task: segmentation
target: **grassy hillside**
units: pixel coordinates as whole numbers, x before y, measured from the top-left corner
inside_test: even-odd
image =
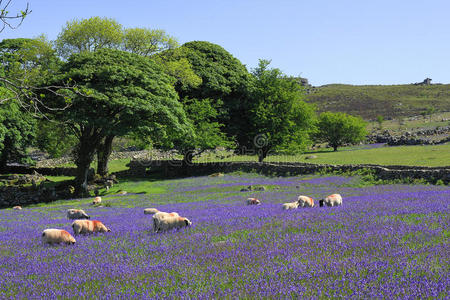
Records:
[[[360,86],[339,84],[331,84],[318,87],[308,95],[310,102],[317,104],[319,111],[339,111],[361,116],[366,119],[375,119],[377,115],[381,115],[386,118],[399,118],[408,116],[419,115],[424,112],[427,108],[432,107],[438,112],[446,112],[450,111],[450,84],[424,85],[364,85]]]

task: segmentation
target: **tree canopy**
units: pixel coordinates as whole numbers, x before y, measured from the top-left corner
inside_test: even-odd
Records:
[[[101,49],[94,52],[84,52],[71,56],[61,69],[61,74],[53,79],[51,83],[60,84],[69,80],[77,82],[78,86],[83,89],[83,93],[75,94],[69,90],[64,91],[67,97],[48,94],[48,100],[62,106],[69,100],[72,104],[64,112],[57,111],[49,112],[53,118],[70,127],[76,135],[79,141],[76,149],[75,161],[78,169],[76,190],[81,192],[85,191],[87,171],[95,153],[101,141],[108,136],[124,135],[138,127],[159,139],[167,139],[173,134],[190,134],[185,114],[171,83],[171,79],[161,70],[160,66],[145,57],[113,49]]]
[[[58,36],[55,44],[58,52],[62,57],[67,58],[74,53],[80,53],[85,51],[89,52],[104,48],[119,48],[123,39],[123,32],[122,25],[115,20],[110,18],[91,17],[87,19],[68,21]]]
[[[335,151],[341,146],[348,143],[351,144],[357,143],[364,140],[367,134],[366,123],[362,118],[353,116],[339,112],[335,113],[331,112],[324,112],[320,114],[317,126],[316,140],[323,142],[327,142]]]
[[[145,56],[150,56],[161,51],[178,47],[178,43],[176,39],[168,34],[163,30],[159,29],[139,28],[129,28],[124,30],[123,42],[123,46],[124,50],[140,55]]]
[[[236,58],[220,46],[209,42],[201,41],[194,41],[183,44],[181,48],[186,49],[185,55],[196,75],[202,79],[202,83],[197,86],[188,86],[179,84],[175,86],[182,100],[183,98],[198,99],[211,99],[218,110],[217,122],[224,125],[223,129],[230,137],[239,135],[244,130],[242,119],[247,106],[248,89],[251,81],[251,76],[244,65]]]
[[[50,43],[44,36],[33,39],[24,38],[10,39],[5,39],[0,42],[0,62],[2,66],[3,74],[0,78],[1,84],[11,92],[3,95],[0,101],[0,103],[14,98],[22,107],[30,107],[34,108],[33,103],[40,101],[39,97],[36,97],[37,87],[48,74],[55,72],[59,65],[59,61]],[[7,94],[11,98],[4,98]]]
[[[304,149],[314,122],[314,107],[304,101],[304,93],[301,87],[294,79],[286,77],[280,70],[275,68],[271,69],[267,68],[271,61],[264,60],[260,60],[258,67],[254,69],[252,73],[255,79],[251,94],[252,101],[249,105],[249,124],[246,130],[247,138],[247,142],[246,146],[257,151],[260,163],[266,157],[270,150],[280,150],[288,148],[292,149],[296,147],[298,152]]]

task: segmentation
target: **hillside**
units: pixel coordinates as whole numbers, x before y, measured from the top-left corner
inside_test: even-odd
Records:
[[[319,112],[326,111],[339,111],[361,116],[365,119],[375,119],[379,114],[386,119],[419,115],[431,107],[435,109],[435,112],[450,112],[450,84],[416,85],[411,84],[405,85],[363,85],[359,86],[339,84],[331,84],[310,89],[308,96],[309,101],[317,105]]]

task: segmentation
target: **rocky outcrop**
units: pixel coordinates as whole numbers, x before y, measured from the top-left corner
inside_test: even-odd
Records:
[[[395,135],[390,132],[386,130],[382,133],[377,133],[370,135],[367,139],[369,143],[385,143],[390,146],[409,145],[427,145],[442,144],[450,141],[450,126],[443,127],[439,127],[432,129],[422,129],[414,131],[407,131],[399,135]],[[430,137],[440,137],[440,138],[433,139]],[[448,135],[444,137],[439,136]]]

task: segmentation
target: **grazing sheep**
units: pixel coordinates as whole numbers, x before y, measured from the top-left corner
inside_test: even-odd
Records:
[[[45,229],[42,234],[42,241],[51,245],[54,244],[64,243],[67,244],[75,244],[76,242],[75,238],[68,232],[66,230],[56,229]]]
[[[283,204],[283,208],[284,210],[297,209],[299,205],[298,201],[294,202],[286,203]]]
[[[114,181],[112,180],[109,180],[105,181],[104,185],[106,189],[106,191],[109,191],[110,188],[114,186]]]
[[[311,198],[307,196],[300,195],[298,198],[298,203],[300,207],[314,207],[314,200]]]
[[[340,194],[333,194],[326,197],[326,198],[319,201],[320,206],[324,206],[324,204],[331,207],[336,206],[342,205],[342,198]]]
[[[255,198],[248,198],[247,201],[247,205],[260,205],[261,203],[259,199]]]
[[[84,210],[80,209],[68,209],[67,212],[67,218],[70,219],[90,219],[90,216],[86,214],[86,213]]]
[[[88,234],[96,232],[108,232],[112,231],[108,228],[101,222],[97,220],[76,220],[72,223],[72,227],[75,235],[82,234]]]
[[[155,214],[159,212],[159,210],[155,208],[147,208],[145,209],[144,210],[144,214],[151,214],[151,215]]]
[[[223,177],[224,175],[225,174],[218,172],[220,173],[214,173],[209,175],[209,177]]]
[[[171,212],[173,213],[159,212],[153,215],[153,226],[154,232],[166,231],[175,228],[180,229],[178,228],[190,226],[193,223],[186,218],[180,217],[177,213]]]
[[[16,210],[22,210],[22,207],[20,206],[15,206],[11,209]]]
[[[93,205],[100,204],[102,200],[100,196],[96,196],[98,197],[95,197],[92,203]]]

